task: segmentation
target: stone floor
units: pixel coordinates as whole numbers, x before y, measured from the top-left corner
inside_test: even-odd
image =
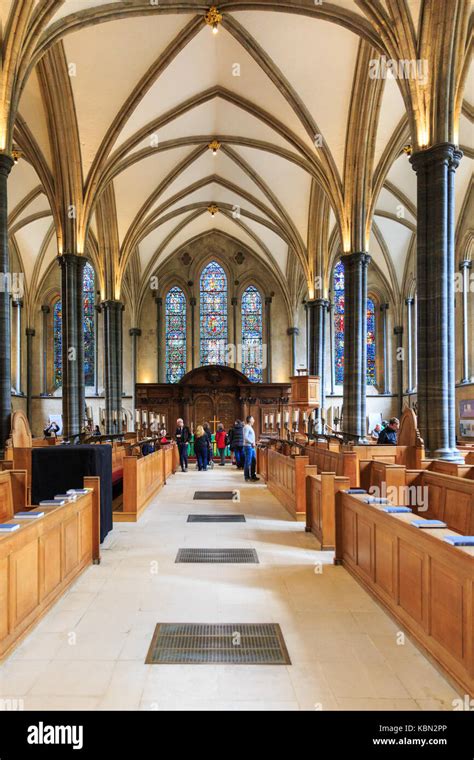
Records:
[[[21,699],[24,709],[211,710],[414,710],[451,709],[457,693],[407,638],[400,646],[397,626],[343,568],[332,565],[332,553],[320,552],[314,536],[305,533],[303,524],[294,522],[262,483],[244,484],[242,475],[229,466],[202,473],[192,470],[175,475],[152,503],[138,524],[116,524],[102,548],[102,564],[90,567],[0,668],[0,699]],[[279,622],[291,657],[292,666],[144,665],[145,659],[156,622]],[[254,547],[258,553],[260,565],[175,565],[174,560],[179,547]],[[187,524],[188,513],[245,512],[247,524]],[[240,488],[241,502],[192,501],[194,490]]]

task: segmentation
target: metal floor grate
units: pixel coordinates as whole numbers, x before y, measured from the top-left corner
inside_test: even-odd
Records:
[[[215,663],[230,664],[291,665],[291,663],[279,624],[193,624],[180,623],[170,624],[158,623],[156,627],[145,662],[147,664],[210,664]]]
[[[233,490],[235,491],[195,491],[193,499],[196,500],[231,500],[235,498],[239,491]]]
[[[259,563],[256,550],[252,549],[214,549],[192,548],[187,548],[183,549],[179,549],[175,563]]]
[[[188,517],[187,522],[194,523],[242,523],[246,522],[246,517],[242,514],[211,515],[195,514],[190,514]]]

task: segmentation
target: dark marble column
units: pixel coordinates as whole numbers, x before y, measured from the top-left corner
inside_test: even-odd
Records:
[[[455,353],[454,286],[454,249],[455,209],[454,174],[463,153],[454,146],[446,142],[413,154],[410,159],[417,176],[417,279],[418,327],[417,331],[418,351],[417,359],[418,371],[418,423],[428,456],[458,462],[460,455],[456,448],[455,395]]]
[[[287,329],[287,333],[291,338],[291,374],[292,376],[296,375],[296,338],[299,334],[299,329],[296,327],[290,327]]]
[[[310,351],[309,374],[320,377],[320,408],[318,418],[318,432],[322,432],[321,421],[322,423],[322,411],[325,406],[326,374],[326,326],[329,301],[325,299],[319,298],[308,302],[310,337]]]
[[[41,396],[48,396],[48,378],[47,363],[48,341],[48,316],[50,313],[50,307],[47,305],[42,305],[41,309],[43,317],[42,318],[42,391]]]
[[[80,432],[84,410],[81,404],[83,393],[80,388],[84,386],[83,369],[82,301],[82,273],[85,262],[84,257],[69,253],[65,253],[57,259],[61,268],[62,337],[62,399],[63,433],[65,437],[77,436]]]
[[[334,352],[334,309],[333,305],[330,300],[328,303],[329,335],[330,359],[330,392],[332,396],[334,395],[335,383],[335,375]]]
[[[195,369],[195,309],[197,302],[196,297],[190,297],[191,315],[191,369]]]
[[[33,338],[35,335],[35,329],[27,327],[25,331],[27,342],[27,354],[26,358],[27,364],[27,415],[31,428],[32,420],[32,382],[33,360]]]
[[[272,297],[270,296],[265,298],[265,307],[266,329],[266,348],[267,370],[267,383],[272,383],[272,362],[271,339],[271,311]]]
[[[120,433],[122,429],[121,409],[122,405],[122,318],[123,306],[122,302],[113,300],[102,301],[101,307],[103,315],[104,339],[104,370],[106,434]]]
[[[472,267],[472,262],[469,260],[465,260],[460,263],[460,270],[462,274],[462,343],[463,347],[462,360],[462,368],[463,366],[461,384],[470,383],[469,345],[469,325],[468,296],[470,287],[469,282],[469,273]]]
[[[382,330],[383,352],[383,394],[390,394],[389,360],[388,362],[388,336],[387,313],[390,305],[386,303],[380,305],[381,322]]]
[[[5,154],[0,154],[0,275],[3,279],[2,286],[0,290],[0,456],[3,456],[5,443],[10,433],[11,399],[11,331],[10,308],[10,289],[7,285],[9,279],[10,265],[8,239],[7,179],[14,162],[12,158]]]
[[[414,387],[413,380],[413,312],[414,298],[407,298],[405,302],[407,309],[407,393],[411,393]]]
[[[21,300],[13,299],[12,304],[16,311],[16,368],[15,389],[17,393],[22,395],[21,386],[21,350],[22,346],[21,337],[21,311],[23,304]]]
[[[99,303],[96,303],[94,307],[94,333],[95,337],[94,350],[94,379],[95,391],[94,389],[95,396],[99,396],[99,316],[101,312],[101,308]]]
[[[397,371],[397,386],[399,402],[398,403],[398,413],[400,417],[403,409],[403,378],[404,374],[403,361],[403,326],[394,326],[394,334],[397,338],[396,347]]]
[[[366,432],[366,407],[367,325],[366,321],[367,285],[367,271],[371,258],[366,252],[356,252],[340,257],[344,267],[345,298],[344,303],[345,316],[344,321],[345,330],[344,341],[344,377],[343,402],[344,406],[343,419],[343,431],[355,436],[364,441]]]
[[[161,337],[162,315],[162,311],[163,299],[160,297],[155,297],[155,301],[157,309],[156,314],[156,332],[157,338],[156,342],[157,350],[157,381],[159,384],[162,380],[161,362]]]
[[[142,333],[141,328],[134,327],[129,329],[129,334],[131,338],[131,342],[132,382],[132,403],[133,431],[136,428],[135,423],[136,394],[137,370],[137,339]]]

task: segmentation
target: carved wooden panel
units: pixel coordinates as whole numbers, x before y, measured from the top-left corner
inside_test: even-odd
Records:
[[[38,586],[38,542],[33,542],[26,545],[17,551],[13,552],[10,558],[12,574],[11,576],[13,605],[12,616],[12,627],[18,625],[28,614],[34,610],[39,601]]]
[[[375,526],[375,538],[374,545],[375,549],[374,564],[375,582],[379,584],[384,591],[393,596],[395,591],[394,584],[394,574],[393,570],[394,564],[394,542],[392,536],[379,528]]]
[[[212,398],[209,396],[200,396],[195,400],[194,407],[194,413],[191,406],[190,412],[195,428],[199,425],[201,425],[205,422],[211,423],[214,416],[214,404]]]
[[[460,661],[464,657],[463,636],[463,630],[458,621],[462,619],[463,605],[463,586],[459,579],[447,567],[435,561],[431,561],[431,614],[430,621],[431,635],[443,645],[451,650]]]
[[[372,575],[372,526],[358,516],[357,519],[357,563],[360,569],[368,575]]]
[[[227,431],[234,423],[236,419],[240,417],[239,410],[239,404],[235,396],[230,394],[223,394],[218,397],[217,406],[217,416],[219,420],[224,426]]]
[[[422,624],[423,600],[423,555],[409,544],[399,540],[398,561],[398,566],[399,604],[405,610],[415,619],[417,623]]]
[[[468,534],[469,530],[469,509],[472,499],[470,493],[464,493],[446,488],[445,495],[444,519],[453,530],[458,531],[462,534]]]

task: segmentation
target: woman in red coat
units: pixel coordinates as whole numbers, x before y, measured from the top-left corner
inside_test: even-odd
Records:
[[[225,430],[222,424],[219,424],[217,428],[216,437],[216,443],[217,447],[221,460],[218,466],[225,466],[225,452],[227,444],[227,435]]]

